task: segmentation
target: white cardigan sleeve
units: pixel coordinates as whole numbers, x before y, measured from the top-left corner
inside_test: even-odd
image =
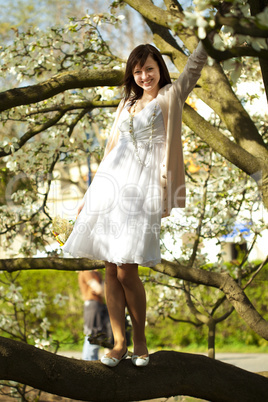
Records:
[[[178,95],[183,102],[186,100],[190,92],[192,91],[201,75],[201,71],[207,59],[207,54],[201,42],[199,42],[198,46],[194,51],[189,57],[187,62],[183,70],[178,79],[174,82],[173,86]]]

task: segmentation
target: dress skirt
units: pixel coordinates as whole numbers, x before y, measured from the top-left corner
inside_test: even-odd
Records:
[[[120,134],[117,144],[101,163],[95,176],[84,197],[84,206],[75,223],[74,228],[63,248],[64,252],[68,252],[75,257],[86,257],[90,259],[98,259],[114,263],[118,266],[128,263],[134,263],[145,266],[153,266],[161,261],[160,246],[160,231],[162,210],[160,180],[160,167],[164,156],[165,140],[164,124],[161,110],[155,99],[133,117],[134,140],[130,133],[130,116],[127,104],[119,117],[118,127]]]

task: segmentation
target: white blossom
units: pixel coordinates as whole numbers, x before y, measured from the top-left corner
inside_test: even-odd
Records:
[[[268,7],[266,7],[262,12],[256,15],[256,20],[259,25],[261,25],[262,28],[267,28],[268,26]]]
[[[58,306],[63,307],[66,303],[67,300],[69,300],[69,297],[65,296],[61,294],[56,294],[55,298],[53,299],[53,303],[56,305],[60,305]]]
[[[108,100],[112,100],[115,96],[116,93],[117,95],[118,90],[114,89],[110,87],[98,87],[96,91],[97,94],[101,95],[102,99]]]
[[[51,324],[47,318],[48,317],[44,317],[42,323],[41,322],[40,326],[44,332],[47,332],[49,329],[51,325]]]
[[[20,286],[16,286],[16,285],[12,283],[9,288],[7,295],[7,297],[11,303],[12,302],[15,303],[15,304],[23,302],[23,297],[21,293],[22,287]]]
[[[268,49],[267,40],[266,38],[257,38],[251,41],[252,48],[253,47],[256,51],[260,51],[262,49]]]
[[[48,340],[44,339],[35,339],[35,347],[36,347],[40,349],[45,349],[50,346],[50,342]]]
[[[223,50],[225,49],[222,38],[221,38],[219,34],[215,34],[214,38],[214,42],[213,43],[215,48],[219,50]]]

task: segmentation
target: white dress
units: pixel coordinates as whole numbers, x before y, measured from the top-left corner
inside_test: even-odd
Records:
[[[136,147],[130,134],[130,115],[126,104],[120,115],[118,123],[119,135],[118,143],[101,163],[93,180],[84,197],[85,204],[77,219],[73,230],[62,250],[71,254],[75,257],[84,257],[112,262],[119,266],[126,263],[135,263],[145,266],[153,266],[161,261],[159,238],[162,212],[160,180],[160,166],[164,156],[165,146],[165,132],[163,118],[160,107],[154,99],[143,109],[133,117],[133,129],[136,140]]]

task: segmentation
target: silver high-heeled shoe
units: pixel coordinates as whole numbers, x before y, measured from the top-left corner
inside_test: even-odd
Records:
[[[127,358],[128,354],[128,349],[123,356],[119,359],[113,357],[109,357],[106,353],[106,355],[102,356],[101,361],[104,365],[111,367],[114,367],[118,365],[120,361],[126,358]]]

